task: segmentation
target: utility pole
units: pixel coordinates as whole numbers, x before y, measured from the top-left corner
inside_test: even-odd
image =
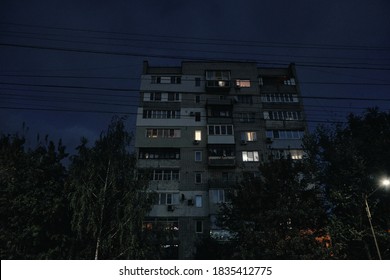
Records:
[[[376,237],[374,229],[372,223],[372,219],[368,203],[367,198],[368,198],[367,193],[365,196],[364,194],[365,206],[366,211],[370,226],[374,240],[378,256],[379,260],[382,260],[381,254],[379,248]]]

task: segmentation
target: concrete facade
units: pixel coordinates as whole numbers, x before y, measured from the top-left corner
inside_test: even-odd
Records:
[[[296,71],[293,64],[283,68],[260,68],[256,63],[246,62],[205,62],[185,61],[178,67],[151,67],[145,61],[141,78],[140,97],[136,127],[136,147],[138,158],[138,168],[150,172],[150,189],[158,193],[158,198],[146,221],[146,228],[151,229],[157,226],[170,229],[171,233],[162,246],[175,254],[168,257],[177,257],[181,259],[191,259],[194,255],[197,241],[207,235],[223,240],[227,233],[216,225],[216,217],[219,203],[226,201],[226,196],[233,186],[245,176],[258,176],[258,165],[272,158],[291,157],[298,160],[302,157],[302,138],[307,128]]]

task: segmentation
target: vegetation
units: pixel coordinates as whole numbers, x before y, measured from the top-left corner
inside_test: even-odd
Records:
[[[57,146],[51,141],[38,142],[37,146],[32,149],[25,149],[25,137],[17,135],[3,135],[0,139],[0,242],[1,249],[0,254],[1,259],[68,259],[68,247],[70,243],[70,230],[67,194],[64,187],[66,176],[66,170],[60,161],[66,157],[65,148],[60,142]]]
[[[76,243],[74,244],[72,252],[75,258],[116,259],[144,259],[147,255],[147,246],[142,237],[142,222],[146,214],[151,210],[152,198],[147,191],[147,181],[138,178],[136,172],[136,159],[129,151],[131,136],[125,131],[123,120],[116,120],[111,124],[106,132],[101,135],[92,148],[88,148],[84,139],[78,149],[78,154],[72,158],[69,173],[68,186],[70,190],[70,204],[72,212],[72,228],[77,235]]]
[[[332,238],[332,246],[335,259],[378,259],[364,204],[364,196],[369,195],[368,201],[373,219],[373,223],[380,247],[384,258],[390,259],[390,236],[389,232],[390,226],[390,192],[380,188],[380,179],[390,175],[390,114],[381,112],[376,109],[370,109],[362,116],[349,115],[346,127],[319,127],[306,142],[306,147],[311,166],[317,180],[317,184],[323,186],[326,192],[330,222],[328,228],[330,234]]]
[[[229,203],[223,204],[220,213],[221,227],[231,230],[234,234],[231,241],[223,243],[208,238],[198,245],[197,258],[226,259],[378,259],[364,204],[367,195],[372,217],[372,221],[383,259],[390,259],[390,192],[379,188],[379,179],[390,174],[390,114],[371,109],[361,116],[349,115],[346,125],[320,127],[304,141],[306,156],[301,162],[288,159],[267,162],[260,167],[261,177],[244,180],[236,187]],[[123,120],[116,118],[94,144],[90,146],[84,138],[75,155],[69,158],[69,167],[62,163],[68,156],[62,143],[39,138],[35,147],[27,147],[24,135],[0,135],[0,258],[5,259],[157,259],[161,257],[155,241],[142,232],[142,221],[152,205],[152,197],[147,191],[147,181],[138,176],[136,170],[136,160],[130,150],[130,135],[125,129]]]
[[[131,137],[125,130],[123,119],[114,119],[106,131],[100,137],[92,147],[87,147],[87,141],[83,139],[77,154],[71,158],[70,166],[67,170],[62,162],[67,156],[65,149],[61,142],[56,145],[46,138],[44,143],[39,142],[36,148],[26,148],[25,138],[17,135],[1,135],[0,140],[0,216],[1,220],[0,235],[0,255],[2,259],[111,259],[148,258],[148,245],[142,238],[142,221],[146,213],[150,210],[151,198],[146,191],[147,182],[137,178],[135,166],[136,162],[134,157],[129,151]]]
[[[260,166],[262,177],[242,182],[237,188],[229,203],[222,205],[220,212],[221,226],[235,233],[236,237],[229,242],[222,243],[207,239],[198,246],[198,258],[223,259],[237,258],[250,259],[379,259],[376,250],[365,207],[364,198],[367,194],[373,224],[383,259],[390,259],[390,193],[379,186],[381,178],[390,174],[390,114],[370,108],[363,116],[349,115],[346,125],[324,126],[318,127],[316,131],[304,140],[304,147],[306,154],[304,160],[298,162],[290,159],[271,161]],[[230,250],[220,250],[221,254],[216,254],[215,249],[223,245]]]
[[[309,184],[303,175],[304,165],[300,162],[296,162],[288,159],[273,161],[262,165],[260,169],[262,177],[253,179],[249,179],[241,183],[232,197],[230,202],[222,206],[221,213],[222,226],[235,233],[236,237],[233,241],[236,245],[235,257],[245,259],[322,259],[330,257],[330,252],[326,249],[327,242],[319,242],[319,238],[326,236],[326,214],[320,197],[321,191],[314,185]]]

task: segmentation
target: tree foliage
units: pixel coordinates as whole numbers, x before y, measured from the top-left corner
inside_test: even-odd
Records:
[[[64,187],[66,176],[66,171],[61,161],[66,157],[65,148],[60,142],[56,145],[46,137],[44,142],[39,142],[35,148],[27,148],[25,144],[25,138],[17,135],[1,135],[0,140],[0,242],[1,249],[0,258],[5,259],[62,259],[67,258],[70,236],[69,220],[66,195]]]
[[[264,164],[260,168],[262,176],[259,178],[246,180],[240,184],[235,195],[231,197],[231,202],[224,205],[221,213],[222,225],[237,234],[234,243],[237,247],[236,255],[240,258],[247,259],[316,259],[329,257],[329,252],[325,249],[326,242],[320,242],[315,238],[323,237],[327,234],[323,231],[325,225],[326,217],[319,195],[319,191],[314,185],[310,185],[303,175],[303,164],[290,160],[279,160]]]
[[[99,259],[126,259],[131,258],[140,259],[147,258],[148,247],[143,238],[142,231],[142,220],[150,210],[151,202],[151,196],[147,191],[147,181],[137,178],[136,169],[136,160],[129,150],[131,138],[129,133],[125,129],[123,119],[115,119],[95,143],[93,147],[88,147],[85,138],[78,148],[78,154],[71,159],[69,186],[71,190],[72,228],[77,234],[77,241],[73,247],[74,258]]]
[[[381,112],[376,109],[370,109],[362,116],[350,115],[346,126],[324,127],[319,127],[316,131],[306,142],[307,153],[317,180],[326,190],[326,198],[328,203],[330,218],[329,231],[332,237],[332,241],[334,256],[341,259],[366,259],[377,258],[377,256],[364,205],[364,196],[367,195],[380,248],[384,257],[390,258],[389,228],[390,230],[390,194],[378,188],[380,178],[390,175],[390,114]]]

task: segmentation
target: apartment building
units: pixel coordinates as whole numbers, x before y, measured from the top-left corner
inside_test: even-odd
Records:
[[[283,68],[263,68],[252,62],[225,62],[183,61],[179,67],[153,67],[144,61],[140,90],[140,98],[136,126],[136,146],[139,172],[147,172],[150,177],[150,189],[157,193],[155,204],[144,224],[145,229],[162,233],[157,240],[170,258],[191,259],[195,252],[197,242],[207,234],[221,241],[228,239],[228,232],[218,227],[217,220],[218,205],[226,200],[227,194],[235,184],[247,176],[259,176],[258,165],[272,158],[281,158],[289,156],[298,160],[302,157],[302,137],[307,130],[296,72],[293,64]]]

